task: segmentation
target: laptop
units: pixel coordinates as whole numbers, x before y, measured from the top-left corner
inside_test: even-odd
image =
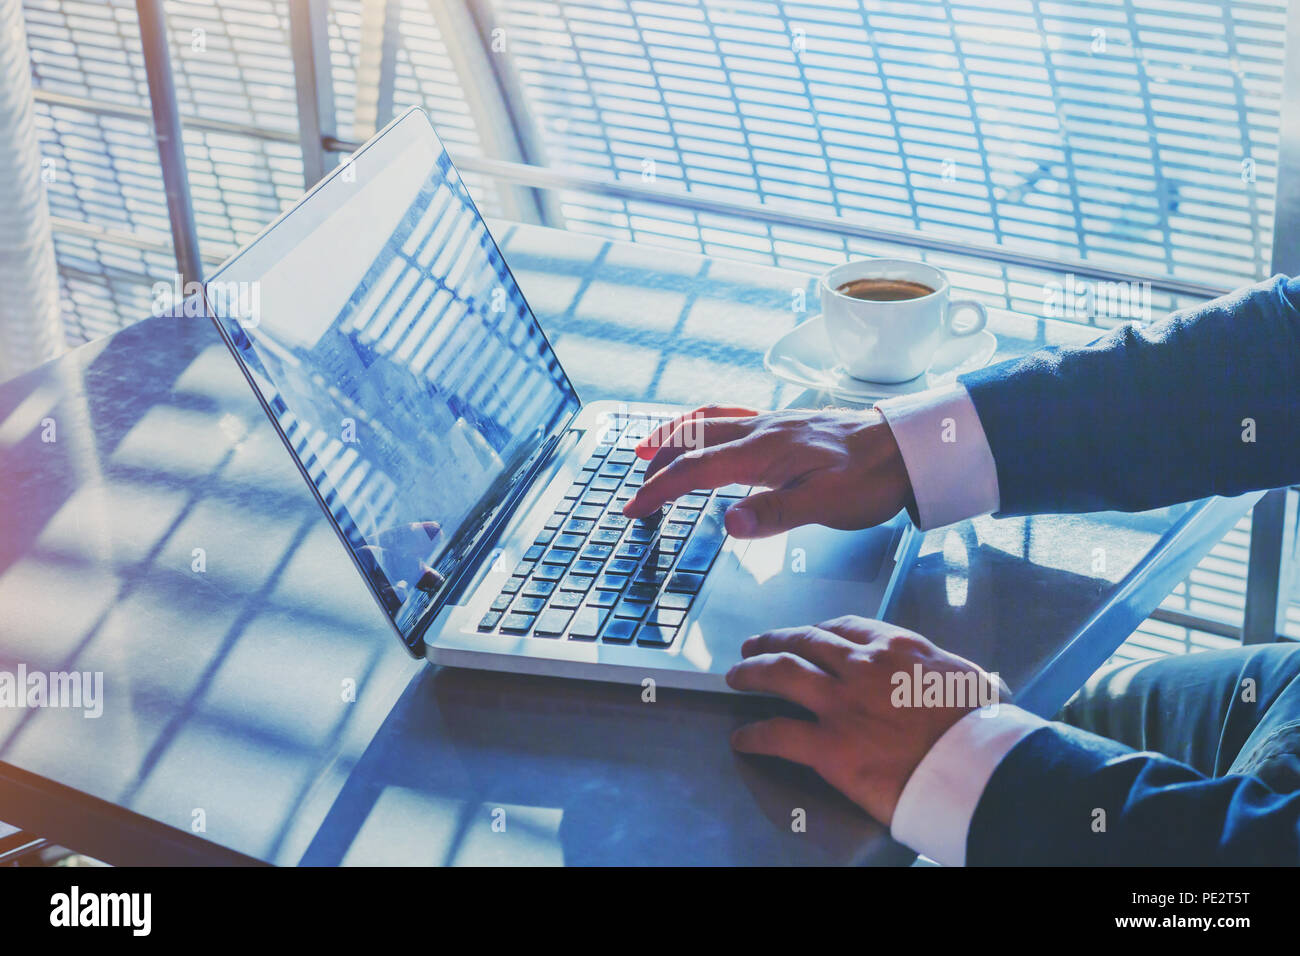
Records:
[[[645,478],[646,463],[632,451],[642,436],[686,409],[658,403],[581,401],[425,113],[412,108],[374,137],[216,272],[203,287],[207,309],[375,600],[408,652],[437,664],[525,673],[719,691],[745,637],[776,627],[813,623],[848,612],[883,618],[920,541],[903,514],[873,530],[841,532],[815,526],[756,541],[729,539],[722,516],[751,489],[734,485],[685,495],[650,519],[628,520],[621,508]]]

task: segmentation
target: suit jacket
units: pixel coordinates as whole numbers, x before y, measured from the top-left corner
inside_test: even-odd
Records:
[[[1103,510],[1142,510],[1216,494],[1231,495],[1300,481],[1300,279],[1274,278],[1146,327],[1124,325],[1084,347],[1047,349],[963,377],[995,458],[1002,515]],[[1056,723],[1030,733],[999,764],[980,799],[967,838],[967,863],[1098,864],[1300,864],[1300,794],[1277,794],[1257,778],[1235,774],[1211,780],[1179,762],[1152,753],[1136,753],[1118,744]]]

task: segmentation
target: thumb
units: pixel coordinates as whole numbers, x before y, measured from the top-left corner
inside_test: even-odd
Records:
[[[819,503],[814,493],[805,487],[759,492],[739,501],[727,510],[725,524],[728,533],[737,538],[759,538],[774,535],[802,525],[819,522],[818,510],[825,511],[825,503]]]

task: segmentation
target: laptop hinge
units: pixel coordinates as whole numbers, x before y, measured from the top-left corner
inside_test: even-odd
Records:
[[[479,569],[485,554],[489,553],[499,539],[503,530],[514,517],[520,502],[531,488],[538,475],[554,461],[566,439],[579,437],[583,432],[567,427],[562,431],[547,437],[529,464],[525,465],[511,485],[501,506],[495,510],[493,517],[435,599],[421,614],[411,632],[408,643],[414,651],[422,650],[424,634],[440,610],[446,605],[458,603],[467,586]]]

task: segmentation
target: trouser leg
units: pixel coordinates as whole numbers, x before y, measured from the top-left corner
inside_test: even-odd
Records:
[[[1138,749],[1160,752],[1213,777],[1230,773],[1252,773],[1282,793],[1300,789],[1300,644],[1278,643],[1195,653],[1121,664],[1099,671],[1064,707],[1058,719]]]

